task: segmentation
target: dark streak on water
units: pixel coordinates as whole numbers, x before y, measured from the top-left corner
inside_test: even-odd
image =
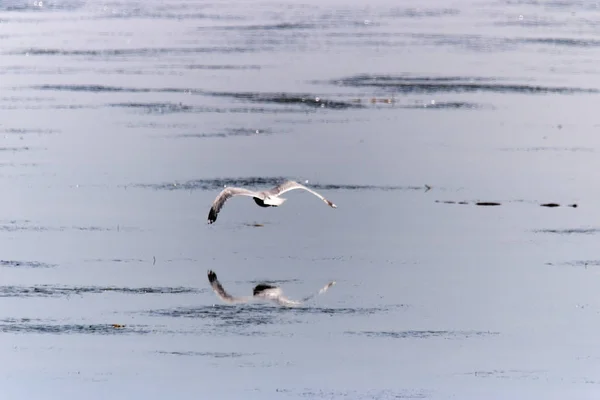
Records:
[[[238,128],[232,128],[219,133],[192,133],[178,134],[171,137],[178,138],[216,138],[239,137],[264,136],[272,135],[270,134],[274,133],[269,129],[260,129]]]
[[[589,268],[587,267],[596,267],[600,266],[600,260],[579,260],[575,261],[572,261],[563,263],[563,265]]]
[[[244,47],[169,47],[165,48],[144,48],[122,49],[101,49],[96,50],[86,49],[69,50],[45,48],[32,48],[16,51],[4,52],[4,54],[9,55],[44,56],[81,56],[102,58],[119,57],[129,58],[132,57],[162,56],[171,55],[196,54],[217,53],[227,54],[234,53],[244,53],[260,50]]]
[[[467,77],[433,77],[376,75],[364,74],[331,81],[332,84],[353,87],[372,87],[381,88],[396,93],[423,93],[427,94],[438,93],[460,93],[483,92],[529,94],[551,94],[600,93],[599,89],[568,87],[556,87],[539,85],[507,84],[495,83],[497,78]]]
[[[185,65],[185,68],[189,69],[208,70],[258,70],[262,68],[261,66],[257,65],[219,65],[197,64]]]
[[[102,93],[180,93],[218,97],[226,97],[250,102],[270,104],[287,105],[299,105],[314,108],[324,108],[337,110],[341,110],[353,108],[364,108],[361,104],[354,102],[347,102],[343,101],[326,99],[314,94],[300,93],[282,93],[244,92],[226,92],[208,91],[197,89],[175,88],[142,88],[124,87],[100,85],[35,85],[28,88],[38,90]],[[137,107],[154,108],[158,107],[167,109],[174,108],[178,111],[194,110],[191,108],[186,108],[183,104],[161,103],[114,103],[109,106],[118,107]],[[205,110],[213,111],[219,108],[209,107]]]
[[[95,232],[123,231],[125,232],[140,231],[139,228],[123,226],[108,227],[90,226],[63,226],[55,227],[36,225],[30,223],[30,221],[0,221],[0,231],[14,232],[19,231],[36,231],[40,232],[53,231],[67,231],[74,230],[78,231]]]
[[[55,267],[58,265],[45,263],[34,261],[28,261],[6,260],[0,260],[0,266],[6,267],[27,268],[50,268]]]
[[[539,146],[535,147],[511,148],[501,148],[500,151],[512,151],[516,152],[520,151],[529,152],[542,152],[546,151],[557,152],[594,152],[596,149],[589,147],[569,147],[547,146]]]
[[[34,134],[41,135],[59,133],[61,132],[59,130],[49,129],[37,129],[17,128],[3,128],[5,129],[0,129],[0,133],[11,134],[23,135]]]
[[[26,320],[16,320],[6,319],[0,321],[0,332],[5,333],[28,334],[86,334],[107,335],[130,334],[147,334],[152,331],[145,326],[141,325],[131,325],[115,326],[111,324],[55,324],[53,320],[46,323],[32,323]]]
[[[410,330],[406,331],[381,331],[377,332],[373,331],[365,331],[357,332],[349,331],[345,334],[364,336],[375,338],[386,338],[403,339],[410,338],[425,339],[432,338],[455,339],[467,339],[475,337],[492,336],[499,335],[499,332],[479,331],[443,331],[425,330],[421,331],[417,330]]]
[[[466,375],[472,375],[479,378],[520,379],[531,379],[536,380],[540,379],[540,373],[545,371],[537,371],[515,370],[491,370],[487,371],[476,371],[463,374]]]
[[[404,105],[398,106],[399,108],[412,109],[469,109],[471,110],[487,108],[488,109],[493,109],[493,106],[485,106],[481,104],[469,102],[461,102],[457,101],[451,102],[438,101],[440,102],[420,103],[422,104]]]
[[[0,286],[0,297],[59,297],[77,295],[109,293],[114,293],[138,295],[155,294],[161,295],[168,294],[195,294],[207,292],[207,289],[201,289],[185,287],[142,287],[138,288],[122,287],[83,286],[82,286],[45,285],[29,286]]]
[[[158,351],[157,354],[176,356],[193,356],[215,358],[238,358],[257,355],[257,353],[245,353],[229,352],[231,353],[225,352],[209,352],[187,351],[183,352],[173,351]]]
[[[572,228],[570,229],[544,229],[534,230],[535,233],[546,233],[563,235],[582,234],[588,235],[595,234],[600,232],[600,228]]]
[[[191,318],[208,319],[216,321],[218,326],[232,326],[243,328],[262,325],[298,323],[300,320],[289,320],[290,316],[299,317],[305,315],[313,315],[317,314],[331,316],[347,316],[351,315],[362,316],[382,313],[405,307],[405,305],[394,305],[387,307],[357,308],[334,308],[312,307],[281,307],[266,303],[233,305],[218,305],[187,308],[177,308],[145,311],[145,314],[153,316],[180,318]]]
[[[0,152],[17,152],[26,151],[30,150],[30,147],[26,146],[23,146],[19,147],[0,147]]]
[[[285,393],[296,394],[303,398],[312,399],[341,399],[364,400],[381,400],[404,399],[425,399],[430,397],[427,391],[417,390],[371,390],[362,392],[353,390],[341,391],[330,391],[322,390],[306,389],[303,391],[294,391],[283,389],[277,389],[276,392]]]
[[[288,179],[284,177],[232,177],[230,178],[222,178],[193,180],[185,182],[181,182],[154,184],[136,184],[130,186],[160,190],[221,190],[227,186],[244,187],[259,190],[269,189],[282,183]],[[384,191],[401,190],[425,190],[426,186],[363,185],[305,183],[307,187],[317,190],[380,190]],[[297,181],[301,183],[302,179]]]

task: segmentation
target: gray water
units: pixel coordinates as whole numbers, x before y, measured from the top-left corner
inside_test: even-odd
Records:
[[[599,3],[584,1],[373,1],[362,5],[340,0],[290,2],[248,1],[46,1],[0,0],[0,386],[3,399],[187,399],[340,399],[597,399],[600,394],[599,314],[600,216],[598,209],[600,58]],[[287,178],[306,182],[338,205],[334,211],[306,192],[293,191],[282,208],[260,208],[245,197],[229,200],[213,226],[205,222],[212,201],[225,184],[265,189]],[[248,295],[259,281],[276,282],[291,299],[299,299],[335,279],[337,285],[300,308],[286,309],[270,304],[224,306],[209,288],[206,270],[214,269],[225,287],[235,295]],[[500,206],[480,206],[476,202],[496,202]]]

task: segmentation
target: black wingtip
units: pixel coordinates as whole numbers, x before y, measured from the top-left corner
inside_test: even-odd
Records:
[[[218,279],[216,273],[211,270],[209,270],[208,273],[208,277],[209,281],[211,284]]]
[[[212,224],[213,223],[217,220],[217,214],[212,208],[209,212],[208,217],[208,224]]]

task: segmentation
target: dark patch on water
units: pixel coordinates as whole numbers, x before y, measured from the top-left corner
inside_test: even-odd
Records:
[[[261,136],[265,135],[267,136],[272,134],[272,131],[268,129],[261,129],[239,128],[234,128],[232,129],[228,129],[222,132],[216,133],[190,133],[174,135],[173,137],[178,138],[217,138],[236,137],[240,137]]]
[[[92,334],[105,335],[128,334],[146,334],[152,332],[147,326],[141,325],[100,324],[56,324],[55,321],[48,321],[44,323],[23,319],[5,319],[0,321],[0,332],[5,333],[20,333],[24,334],[28,333],[41,334]]]
[[[35,286],[0,286],[0,297],[59,297],[77,295],[109,293],[114,293],[138,295],[153,294],[189,294],[204,293],[208,289],[201,289],[185,287],[142,287],[138,288],[120,287],[84,286],[43,285]]]
[[[499,78],[467,77],[437,77],[401,75],[396,76],[388,75],[376,75],[362,74],[329,82],[336,85],[355,87],[371,87],[384,89],[391,92],[405,94],[463,93],[480,92],[503,93],[536,94],[550,94],[599,93],[599,89],[567,87],[556,87],[536,85],[495,83]]]
[[[421,331],[417,330],[410,330],[406,331],[365,331],[357,332],[349,331],[345,334],[381,338],[405,339],[409,338],[426,339],[432,338],[455,339],[466,339],[475,337],[492,336],[499,335],[499,332],[483,331],[445,331],[425,330]]]
[[[600,228],[574,228],[570,229],[542,229],[532,231],[538,233],[547,233],[563,235],[581,234],[588,235],[595,234],[600,232]]]
[[[258,353],[248,353],[226,352],[208,352],[186,351],[181,352],[177,351],[157,351],[158,354],[178,356],[191,356],[200,357],[219,358],[217,359],[224,358],[239,358],[247,356],[252,356]]]
[[[487,201],[471,201],[473,202],[465,201],[443,200],[435,200],[436,203],[447,204],[452,204],[465,205],[472,204],[478,206],[499,206],[503,204],[499,202]],[[542,207],[552,208],[561,207],[559,203],[550,202],[548,203],[537,204]],[[567,207],[577,208],[578,204],[574,203],[572,204],[565,204],[561,206]],[[527,201],[521,200],[511,200],[506,203],[524,203]]]
[[[50,264],[41,262],[33,261],[28,261],[6,260],[0,260],[0,266],[6,267],[25,268],[52,268],[58,266],[55,264]]]
[[[248,187],[260,190],[269,189],[285,182],[288,179],[284,177],[233,177],[229,178],[220,178],[193,180],[185,182],[179,182],[156,184],[135,184],[130,186],[158,190],[221,190],[227,187]],[[402,186],[366,185],[336,184],[303,183],[308,187],[315,190],[380,190],[384,191],[399,190],[426,190],[426,186]],[[301,183],[302,179],[297,181]]]

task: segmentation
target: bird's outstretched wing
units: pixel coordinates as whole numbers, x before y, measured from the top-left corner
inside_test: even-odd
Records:
[[[322,200],[328,205],[333,208],[338,208],[335,204],[318,193],[294,181],[287,181],[282,184],[268,191],[268,193],[272,195],[277,196],[289,191],[297,189],[301,189],[307,191],[312,194],[316,196]]]
[[[208,274],[208,279],[211,286],[213,290],[220,299],[225,302],[230,304],[239,303],[247,303],[252,299],[249,297],[236,297],[232,296],[228,293],[225,290],[219,281],[218,281],[216,273],[209,269]]]
[[[241,188],[227,187],[220,192],[218,196],[214,200],[208,215],[208,223],[211,224],[217,220],[217,216],[226,201],[231,197],[240,195],[252,197],[256,197],[263,198],[260,193]]]
[[[324,293],[330,288],[336,284],[336,281],[331,281],[333,282],[330,282],[322,288],[316,293],[308,296],[302,299],[302,302],[305,302],[309,300],[318,295],[320,295]]]
[[[332,281],[319,290],[317,293],[310,295],[299,301],[290,299],[283,295],[283,291],[279,287],[266,284],[260,284],[255,287],[253,292],[255,297],[276,302],[278,304],[281,306],[290,307],[301,306],[305,302],[311,299],[316,296],[324,293],[331,287],[337,283]]]

